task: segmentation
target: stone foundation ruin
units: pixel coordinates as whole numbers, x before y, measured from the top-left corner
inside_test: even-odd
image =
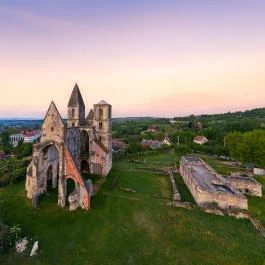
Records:
[[[211,204],[216,203],[220,208],[225,209],[237,208],[240,209],[247,209],[248,207],[247,200],[243,194],[242,194],[225,180],[222,176],[218,174],[207,164],[199,158],[195,157],[188,157],[182,156],[180,163],[180,173],[186,185],[190,191],[196,202],[200,206],[204,207]]]

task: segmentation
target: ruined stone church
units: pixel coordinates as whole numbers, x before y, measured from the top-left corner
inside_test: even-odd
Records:
[[[41,137],[39,142],[33,145],[33,158],[27,169],[26,184],[25,186],[28,199],[31,199],[35,207],[38,203],[40,195],[46,194],[49,189],[58,189],[58,205],[62,207],[69,206],[71,211],[79,207],[86,210],[90,209],[90,198],[93,193],[93,183],[89,180],[85,181],[81,173],[88,173],[102,176],[103,177],[107,176],[112,166],[112,147],[111,124],[111,117],[112,107],[103,100],[93,106],[86,118],[85,113],[85,105],[77,83],[72,92],[68,105],[67,124],[65,124],[53,102],[51,103],[41,127]],[[75,182],[72,190],[68,190],[67,181]]]

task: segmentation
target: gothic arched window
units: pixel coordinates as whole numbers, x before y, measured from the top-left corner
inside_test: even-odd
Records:
[[[99,119],[102,119],[103,117],[103,109],[101,107],[99,110]]]

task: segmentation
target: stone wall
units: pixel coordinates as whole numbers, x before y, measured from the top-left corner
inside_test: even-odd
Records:
[[[173,173],[170,170],[169,173],[169,180],[172,186],[173,195],[172,196],[172,200],[175,201],[181,201],[181,196],[177,188],[174,177]]]
[[[239,175],[234,174],[225,178],[234,188],[245,194],[251,195],[254,196],[262,197],[262,185],[259,183],[254,179],[250,177]]]
[[[254,168],[253,173],[256,175],[265,176],[265,169],[263,168]]]
[[[65,147],[65,172],[66,180],[70,178],[74,180],[76,187],[74,192],[76,192],[76,200],[78,204],[77,206],[83,208],[81,209],[89,210],[90,206],[90,197],[88,188],[84,180],[80,174],[73,160],[69,151]],[[66,191],[65,189],[65,193],[66,195]]]
[[[247,199],[242,195],[228,186],[226,184],[219,175],[215,175],[216,178],[214,178],[213,183],[208,182],[208,187],[202,187],[195,177],[194,177],[192,171],[193,165],[197,166],[201,166],[201,165],[205,166],[209,170],[209,174],[215,174],[214,170],[209,166],[202,160],[196,161],[191,161],[190,164],[182,158],[180,164],[180,173],[186,185],[190,191],[194,199],[198,205],[202,206],[207,204],[216,203],[219,207],[224,209],[235,208],[248,209],[247,203]],[[210,186],[217,185],[223,187],[228,190],[228,192],[222,191],[217,191]],[[201,178],[204,177],[202,173]]]

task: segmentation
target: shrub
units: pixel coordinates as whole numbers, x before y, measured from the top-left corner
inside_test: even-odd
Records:
[[[18,224],[11,227],[1,222],[0,223],[0,253],[7,253],[10,247],[11,247],[15,246],[15,242],[22,238],[23,235],[22,232],[21,226]]]
[[[4,254],[5,253],[8,251],[9,245],[8,237],[10,229],[10,227],[0,222],[0,253]]]
[[[7,236],[9,246],[11,247],[12,246],[16,244],[14,243],[22,237],[22,230],[20,225],[18,224],[13,226],[9,229],[8,238]]]
[[[191,152],[191,148],[187,145],[177,145],[175,148],[175,153],[180,155],[184,155]]]

